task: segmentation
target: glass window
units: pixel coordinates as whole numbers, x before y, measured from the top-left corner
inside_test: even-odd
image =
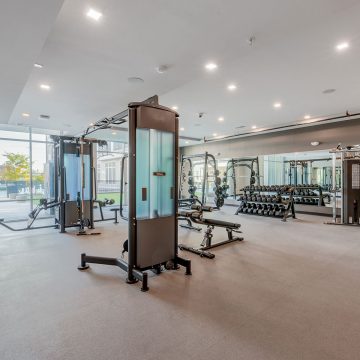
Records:
[[[19,132],[4,130],[0,130],[0,138],[12,139],[29,140],[29,132]]]
[[[121,160],[124,154],[127,153],[127,144],[119,142],[107,142],[107,145],[101,147],[97,145],[96,152],[96,188],[97,200],[113,199],[117,205],[120,203]]]
[[[2,218],[6,221],[18,220],[26,218],[31,209],[30,200],[30,155],[29,142],[5,140],[0,140],[0,218]]]

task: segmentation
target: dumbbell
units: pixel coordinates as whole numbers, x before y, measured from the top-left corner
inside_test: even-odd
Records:
[[[275,212],[274,210],[274,206],[272,205],[271,204],[269,210],[268,215],[270,216],[274,216]]]
[[[253,203],[249,213],[252,214],[256,214],[257,212],[257,204],[255,203]]]
[[[280,207],[279,205],[275,205],[274,208],[274,214],[272,215],[277,216],[279,215]]]
[[[271,205],[267,205],[266,208],[265,210],[264,208],[264,216],[269,216],[269,213],[271,209]]]
[[[258,215],[259,215],[263,216],[264,214],[264,207],[267,206],[263,204],[259,204],[258,209]]]
[[[285,207],[284,206],[280,206],[279,209],[279,216],[282,217],[284,216],[285,212]]]

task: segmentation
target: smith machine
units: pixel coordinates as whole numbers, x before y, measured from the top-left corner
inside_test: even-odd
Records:
[[[179,206],[186,207],[196,204],[204,206],[206,203],[209,191],[210,184],[213,183],[214,201],[216,208],[219,209],[224,205],[224,201],[226,190],[221,184],[221,178],[219,177],[220,173],[217,166],[217,162],[214,156],[206,152],[203,154],[190,155],[188,156],[182,155],[181,160],[180,181],[179,202]],[[201,198],[200,200],[196,193],[198,189],[200,190]],[[199,168],[199,172],[195,174],[195,166]],[[196,178],[200,178],[200,181],[195,181]],[[190,195],[186,196],[186,191]]]
[[[259,160],[257,156],[253,158],[233,158],[228,160],[223,180],[223,187],[227,189],[227,191],[232,191],[226,196],[231,196],[235,199],[242,194],[241,189],[247,185],[251,186],[255,185],[260,185],[259,164]],[[249,174],[241,175],[236,173],[241,169],[249,169]],[[244,185],[244,181],[238,181],[242,179],[242,178],[249,179],[249,183]]]
[[[148,291],[148,274],[145,270],[152,270],[159,275],[163,269],[178,269],[180,264],[186,268],[186,275],[191,275],[191,261],[178,256],[178,226],[177,222],[178,194],[177,182],[178,172],[178,114],[170,109],[159,105],[157,96],[140,103],[130,103],[128,109],[112,118],[97,122],[93,127],[88,129],[87,133],[91,133],[94,128],[102,128],[111,127],[116,120],[118,125],[126,122],[125,118],[128,117],[129,133],[129,184],[128,239],[124,243],[124,252],[128,251],[128,262],[121,258],[109,258],[93,256],[82,254],[79,270],[85,270],[89,268],[89,263],[118,266],[127,273],[127,283],[142,282],[141,291]]]

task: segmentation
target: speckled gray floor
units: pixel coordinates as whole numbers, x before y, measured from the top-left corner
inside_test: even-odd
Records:
[[[93,265],[89,272],[80,272],[76,269],[81,251],[94,255],[113,256],[120,253],[122,241],[126,235],[126,222],[116,225],[103,223],[97,227],[103,234],[99,237],[77,237],[73,234],[60,235],[55,230],[48,230],[14,233],[2,230],[0,237],[0,360],[30,360],[57,359],[97,360],[104,359],[139,360],[180,359],[215,360],[248,359],[252,360],[331,359],[360,359],[360,228],[322,225],[323,218],[299,215],[299,219],[283,223],[277,219],[230,215],[235,209],[230,207],[211,216],[242,222],[245,241],[214,249],[215,260],[203,259],[187,252],[182,255],[192,259],[193,273],[191,277],[184,276],[184,270],[164,273],[150,278],[150,292],[141,293],[138,285],[126,285],[124,271],[110,266]],[[196,245],[201,241],[202,235],[180,228],[180,242]],[[214,239],[222,240],[226,235],[224,230],[216,230]]]

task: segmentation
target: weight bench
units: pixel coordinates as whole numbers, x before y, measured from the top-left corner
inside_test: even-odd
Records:
[[[118,212],[121,210],[118,208],[113,208],[109,210],[113,212],[114,212],[114,223],[117,224],[118,222]]]
[[[203,225],[207,226],[202,243],[200,244],[201,248],[196,248],[181,244],[179,244],[179,249],[182,250],[189,251],[198,255],[201,257],[206,257],[212,259],[216,256],[207,250],[227,244],[233,242],[238,241],[242,241],[243,237],[234,236],[233,233],[241,233],[240,229],[241,225],[236,223],[213,219],[204,219],[202,215],[204,210],[202,207],[201,210],[197,210],[190,212],[180,212],[180,217],[185,218],[190,218],[194,223]],[[212,232],[215,227],[221,227],[226,229],[228,238],[227,240],[213,244],[212,241],[213,236]]]
[[[112,218],[105,218],[103,213],[103,209],[101,208],[105,207],[104,203],[98,200],[97,200],[93,202],[98,202],[99,206],[100,214],[101,219],[95,220],[93,221],[96,222],[114,220],[115,225],[116,224],[118,223],[118,212],[121,210],[118,207],[109,209],[110,211],[114,212],[114,217]]]

